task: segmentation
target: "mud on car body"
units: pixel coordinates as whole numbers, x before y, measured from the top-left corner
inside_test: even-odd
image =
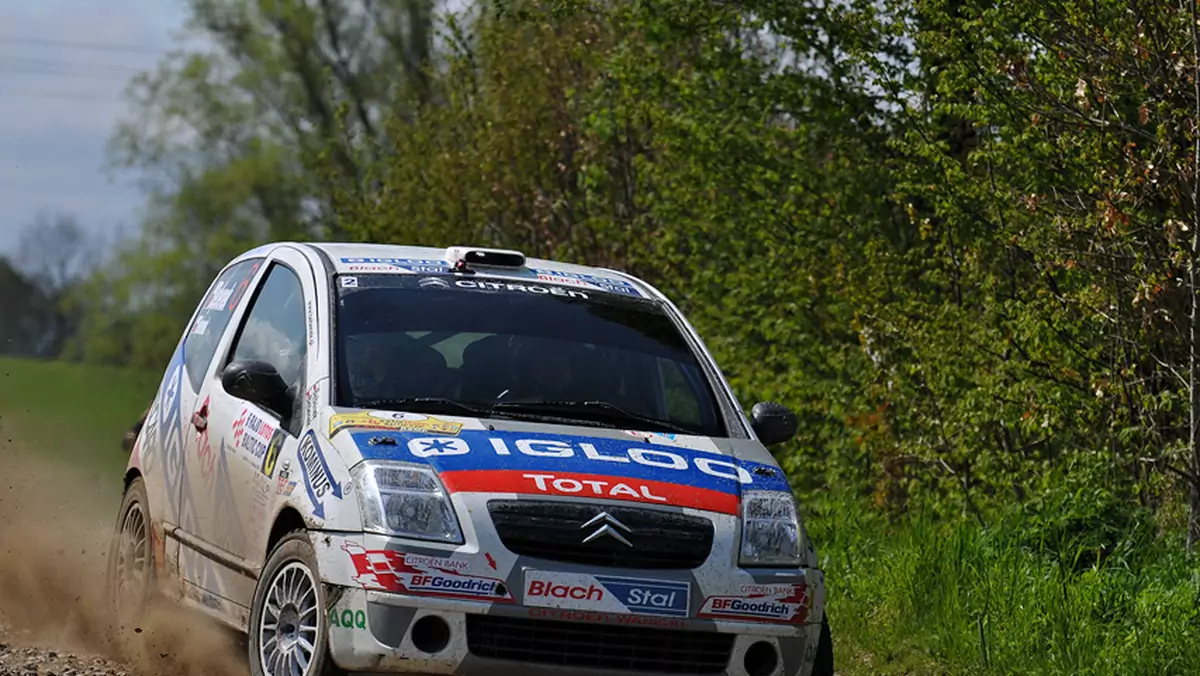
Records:
[[[797,418],[781,405],[760,402],[747,417],[695,330],[671,302],[649,284],[620,272],[527,258],[518,252],[464,247],[441,249],[372,245],[279,243],[251,250],[224,267],[193,314],[132,446],[110,560],[110,593],[118,614],[137,614],[154,599],[178,601],[246,633],[252,673],[633,674],[832,675],[832,649],[824,608],[824,581],[787,480],[766,447],[792,438]]]

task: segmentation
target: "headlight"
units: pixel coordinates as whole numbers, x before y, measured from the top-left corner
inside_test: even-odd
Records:
[[[742,538],[740,560],[741,566],[769,566],[792,567],[801,565],[801,543],[800,526],[795,501],[791,493],[775,491],[748,491],[742,495]]]
[[[427,467],[391,462],[364,461],[353,469],[365,532],[458,544],[463,542],[460,525],[443,486],[434,471]]]

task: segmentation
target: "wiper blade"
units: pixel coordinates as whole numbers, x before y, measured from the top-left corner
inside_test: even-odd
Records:
[[[587,416],[589,419],[613,423],[622,423],[649,426],[652,432],[662,430],[689,434],[694,432],[678,424],[629,411],[609,402],[601,401],[537,401],[533,402],[508,402],[495,404],[491,410],[498,412],[509,411],[513,412],[542,413],[568,417]]]
[[[455,413],[478,417],[484,417],[491,412],[485,407],[476,406],[444,398],[432,397],[411,397],[407,398],[380,399],[356,402],[355,406],[359,408],[373,408],[377,409],[431,413]]]
[[[522,417],[558,421],[591,424],[602,423],[647,426],[653,431],[663,430],[672,432],[687,433],[693,432],[677,424],[632,412],[608,402],[600,401],[561,401],[503,402],[490,407],[470,404],[445,398],[433,397],[410,397],[406,398],[380,399],[355,402],[356,407],[424,413],[439,413],[458,414],[476,417]]]

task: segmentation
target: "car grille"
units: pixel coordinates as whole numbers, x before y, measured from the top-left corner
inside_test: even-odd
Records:
[[[691,569],[699,567],[708,557],[713,543],[714,529],[712,521],[706,518],[648,509],[547,501],[495,500],[487,504],[496,530],[504,545],[515,554],[557,561],[609,567],[648,569]],[[605,511],[629,529],[618,531],[630,544],[626,544],[613,537],[602,536],[585,543],[584,539],[600,528],[600,524],[583,528],[586,523]]]
[[[477,615],[468,615],[466,619],[468,649],[474,656],[547,665],[581,667],[619,671],[694,674],[722,673],[728,663],[735,636],[730,634],[668,630],[639,627],[601,625]]]

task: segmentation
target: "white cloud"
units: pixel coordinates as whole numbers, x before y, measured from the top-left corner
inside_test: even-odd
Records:
[[[128,78],[155,65],[158,56],[170,49],[172,33],[180,28],[184,17],[182,4],[175,0],[3,0],[0,4],[0,253],[14,246],[20,229],[42,208],[73,211],[87,227],[106,230],[118,223],[133,224],[144,198],[127,181],[114,185],[103,172],[104,146],[119,117],[126,111],[120,97]],[[84,45],[111,45],[112,49],[87,49]]]

